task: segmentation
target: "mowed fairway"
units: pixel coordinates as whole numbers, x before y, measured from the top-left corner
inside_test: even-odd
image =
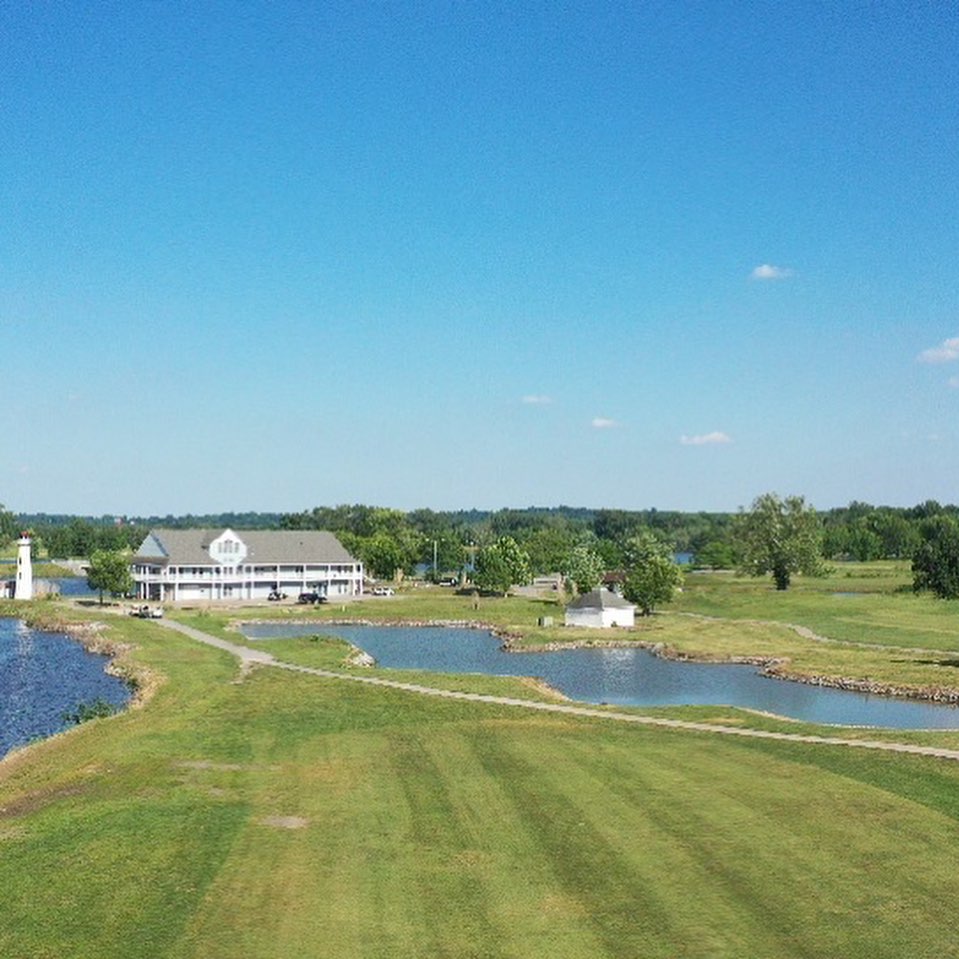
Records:
[[[448,957],[470,956],[634,957],[957,956],[954,907],[959,898],[959,764],[937,760],[644,728],[422,696],[263,668],[240,681],[232,658],[143,622],[116,625],[141,645],[136,658],[169,677],[147,708],[82,727],[0,763],[0,955],[28,959],[79,957]]]

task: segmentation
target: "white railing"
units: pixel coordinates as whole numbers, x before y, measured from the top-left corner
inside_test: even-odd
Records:
[[[166,570],[155,573],[134,572],[134,578],[137,582],[168,584],[193,582],[237,584],[293,580],[299,582],[317,583],[330,582],[361,582],[362,576],[358,571],[349,573],[333,573],[310,570],[305,573],[295,573],[274,569],[249,572],[224,573],[211,570],[200,569],[194,572],[191,568],[190,572]]]

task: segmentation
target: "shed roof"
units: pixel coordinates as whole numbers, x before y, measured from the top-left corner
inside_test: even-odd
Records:
[[[630,603],[619,595],[605,588],[597,588],[578,597],[568,605],[567,609],[585,609],[589,608],[602,609],[636,609],[635,605]]]
[[[327,531],[301,530],[244,530],[239,532],[231,530],[232,534],[246,545],[248,551],[243,563],[314,563],[354,564],[358,562],[342,545],[334,535]],[[212,542],[226,532],[227,528],[211,529],[152,529],[135,554],[136,558],[159,560],[165,564],[184,565],[210,565],[213,561],[208,551]]]

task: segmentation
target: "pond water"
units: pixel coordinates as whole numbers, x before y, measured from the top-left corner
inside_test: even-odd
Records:
[[[56,586],[58,591],[63,596],[76,597],[92,597],[98,594],[88,586],[86,577],[65,577],[63,578],[56,578],[48,581]]]
[[[0,756],[36,738],[51,735],[68,727],[62,713],[76,710],[79,705],[101,699],[117,707],[125,706],[130,697],[130,690],[123,681],[104,672],[108,658],[87,652],[80,644],[65,634],[33,630],[16,619],[0,618]]]
[[[35,584],[38,593],[42,591],[42,587],[48,585],[57,593],[62,596],[75,598],[96,597],[97,593],[89,587],[86,577],[36,577]],[[6,571],[0,569],[0,579],[9,579],[13,576],[8,576]]]
[[[640,706],[692,705],[720,705],[737,706],[816,723],[914,729],[959,729],[959,708],[794,683],[763,677],[754,666],[679,662],[658,658],[648,651],[634,648],[576,649],[537,653],[508,653],[501,650],[501,641],[487,631],[438,627],[381,627],[334,625],[247,624],[243,634],[254,641],[321,633],[342,637],[372,655],[381,667],[446,672],[539,677],[571,698],[582,702]]]

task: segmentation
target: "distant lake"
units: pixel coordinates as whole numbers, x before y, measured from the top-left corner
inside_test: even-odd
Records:
[[[322,633],[337,636],[368,652],[381,667],[442,672],[539,677],[574,700],[588,703],[641,706],[694,705],[737,706],[815,723],[912,729],[959,729],[959,708],[782,681],[762,676],[754,666],[670,661],[638,648],[579,649],[534,653],[509,653],[501,650],[501,641],[487,631],[438,627],[383,627],[332,625],[247,624],[242,631],[249,639],[260,640]]]
[[[74,597],[90,597],[98,595],[95,591],[91,590],[84,575],[80,577],[71,577],[55,578],[48,581],[57,587],[60,595]]]
[[[35,583],[50,583],[60,595],[71,597],[90,597],[99,595],[89,587],[85,575],[78,577],[35,577]],[[0,579],[12,579],[15,571],[0,569]],[[14,560],[0,560],[0,563],[14,563]]]
[[[31,629],[18,619],[0,618],[0,756],[34,739],[51,735],[68,727],[62,713],[75,710],[80,704],[90,703],[99,698],[121,708],[130,700],[130,690],[124,682],[105,673],[107,657],[88,652],[77,642],[65,634]]]

